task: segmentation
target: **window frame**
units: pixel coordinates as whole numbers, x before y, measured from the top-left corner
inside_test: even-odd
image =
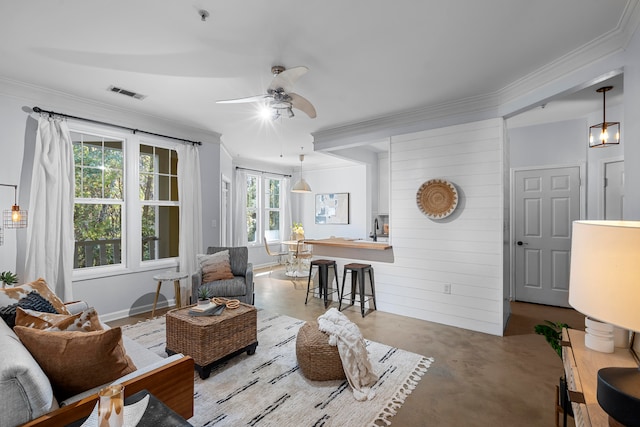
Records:
[[[269,216],[269,212],[276,211],[280,214],[279,228],[280,240],[267,240],[269,243],[282,241],[286,240],[285,235],[284,215],[285,211],[283,193],[284,181],[284,177],[270,174],[260,173],[255,173],[247,172],[246,177],[255,177],[258,183],[256,191],[256,239],[253,243],[248,240],[248,232],[245,244],[250,247],[264,246],[264,237],[267,230],[267,223]],[[268,206],[267,187],[268,180],[275,180],[280,182],[279,203],[279,208],[275,209]],[[244,224],[247,224],[247,215],[249,211],[249,206],[244,206]],[[248,194],[247,182],[245,182],[244,191]]]
[[[149,200],[142,200],[138,195],[138,200],[140,204],[140,213],[144,206],[150,206],[158,209],[162,207],[178,207],[178,220],[179,222],[180,208],[179,199],[175,200],[166,200],[157,198]],[[177,159],[178,157],[178,151],[176,146],[171,147],[157,144],[159,143],[148,143],[146,139],[139,140],[138,151],[142,145],[174,151]],[[169,176],[169,190],[171,194],[171,177],[173,176],[170,169],[168,174],[157,172],[153,172],[154,180],[154,187],[159,193],[160,189],[159,180],[160,176]],[[179,255],[175,257],[167,257],[158,259],[142,260],[142,242],[140,238],[141,243],[140,252],[140,263],[144,265],[151,263],[156,264],[161,261],[167,259],[178,259]],[[139,150],[138,153],[137,159],[138,171],[137,190],[139,190],[141,182],[140,177],[141,174],[139,168],[141,155]],[[178,198],[178,177],[177,166],[175,173],[176,181],[176,198]],[[140,223],[140,231],[139,235],[142,237],[142,227]],[[156,215],[156,223],[158,220],[160,215]],[[140,216],[140,221],[141,223],[142,216]]]
[[[142,205],[139,195],[139,165],[140,145],[146,145],[179,151],[180,142],[169,141],[164,138],[132,133],[122,129],[90,123],[69,118],[67,122],[70,132],[84,133],[106,138],[123,139],[123,144],[124,184],[121,241],[122,258],[120,264],[73,269],[72,280],[77,281],[155,270],[162,268],[169,268],[178,267],[179,257],[166,258],[155,260],[142,261],[142,240],[130,236],[141,236],[141,213]],[[179,199],[177,203],[179,207]]]

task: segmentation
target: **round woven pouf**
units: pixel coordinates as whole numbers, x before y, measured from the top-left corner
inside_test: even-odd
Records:
[[[306,322],[300,329],[297,336],[296,345],[296,354],[300,370],[307,379],[317,381],[337,380],[346,378],[339,353],[337,347],[328,344],[329,336],[318,329],[318,322]]]

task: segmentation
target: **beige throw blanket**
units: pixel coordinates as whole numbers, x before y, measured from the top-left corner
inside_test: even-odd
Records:
[[[359,401],[370,400],[375,396],[375,392],[369,387],[377,381],[378,377],[373,368],[369,360],[368,353],[364,339],[358,327],[343,314],[335,308],[331,308],[324,314],[317,318],[319,329],[330,335],[329,344],[337,346],[348,382],[352,388],[355,399]]]

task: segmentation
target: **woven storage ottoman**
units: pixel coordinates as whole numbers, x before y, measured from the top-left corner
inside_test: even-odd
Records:
[[[332,346],[328,344],[329,336],[318,329],[318,322],[306,322],[299,330],[296,341],[296,355],[300,369],[305,377],[310,380],[320,381],[337,380],[346,378],[337,346]]]
[[[206,378],[210,375],[211,367],[217,362],[229,356],[239,354],[246,350],[248,354],[254,354],[257,344],[257,309],[253,306],[241,303],[237,309],[226,308],[219,316],[193,316],[189,314],[190,307],[171,310],[166,315],[166,350],[169,355],[179,353],[191,356],[194,360],[196,368],[202,378]]]

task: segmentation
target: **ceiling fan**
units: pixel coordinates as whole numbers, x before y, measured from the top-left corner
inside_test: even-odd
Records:
[[[265,107],[271,111],[271,117],[275,119],[279,118],[282,114],[286,113],[289,118],[294,117],[293,108],[300,110],[307,114],[311,118],[316,118],[316,111],[313,105],[305,98],[291,91],[296,81],[309,70],[304,66],[300,66],[288,69],[280,65],[271,67],[271,71],[274,77],[265,95],[260,95],[243,98],[217,101],[217,103],[239,103],[264,102]]]

